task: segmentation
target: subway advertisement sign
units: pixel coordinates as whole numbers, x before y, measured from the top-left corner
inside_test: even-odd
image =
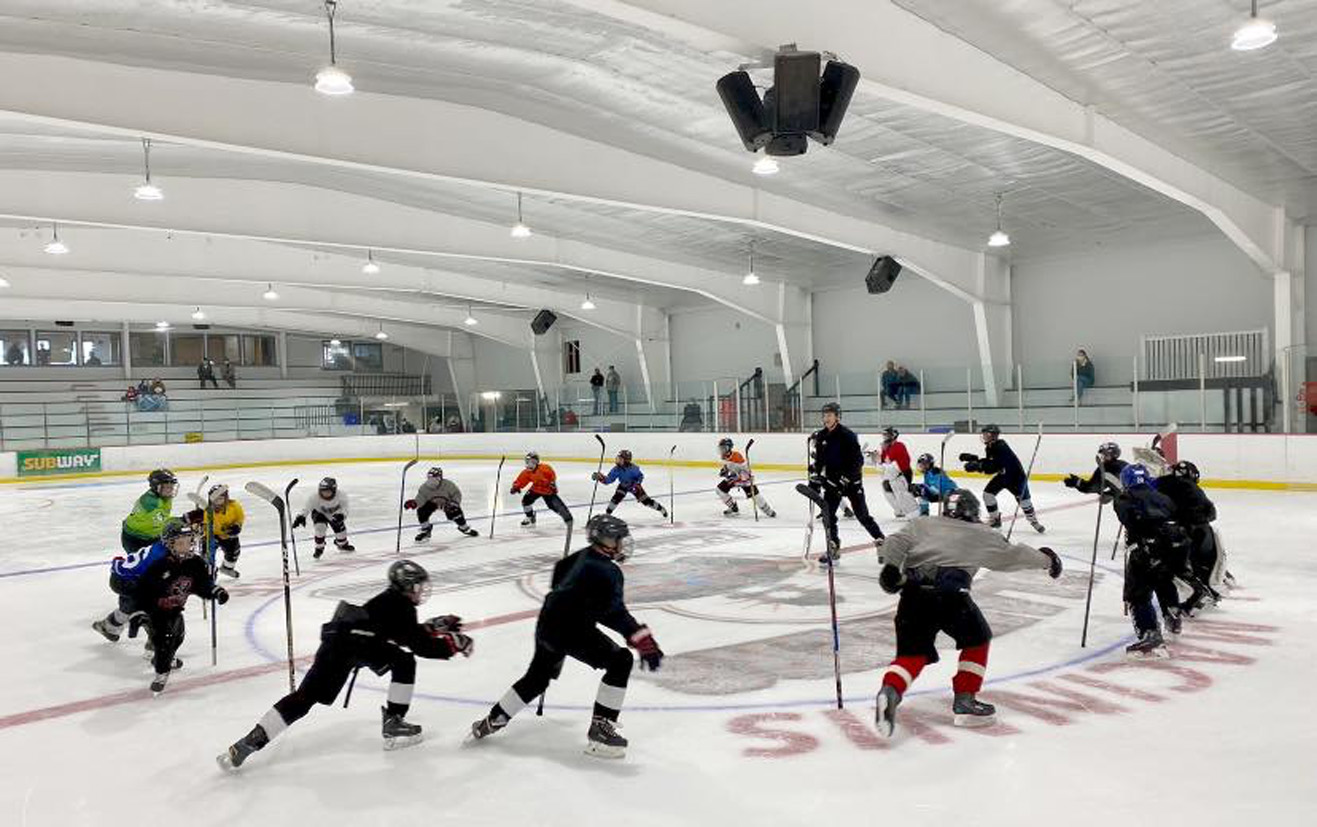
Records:
[[[19,477],[44,476],[96,472],[101,471],[101,453],[99,448],[73,448],[29,451],[17,451],[17,472]]]

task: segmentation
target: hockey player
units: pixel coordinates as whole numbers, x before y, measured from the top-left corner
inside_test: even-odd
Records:
[[[132,591],[137,611],[145,612],[155,675],[150,685],[151,692],[158,694],[164,690],[171,671],[182,668],[182,661],[174,657],[185,637],[184,607],[192,594],[224,604],[230,596],[223,587],[216,585],[206,561],[195,553],[196,529],[184,520],[171,520],[163,530],[160,544],[164,553],[145,560]]]
[[[1098,447],[1096,461],[1101,467],[1100,472],[1096,467],[1088,478],[1084,479],[1074,474],[1069,474],[1063,481],[1064,486],[1091,494],[1102,494],[1105,503],[1121,491],[1120,474],[1128,464],[1120,459],[1121,453],[1120,446],[1114,442],[1105,442]]]
[[[417,607],[429,599],[431,584],[427,570],[411,560],[399,560],[389,565],[387,588],[360,606],[341,601],[331,619],[321,627],[321,642],[311,666],[296,689],[276,702],[246,736],[233,744],[216,759],[222,769],[235,770],[288,727],[305,716],[316,703],[331,706],[351,674],[364,666],[379,675],[392,674],[386,704],[381,708],[384,749],[392,749],[420,742],[422,726],[405,721],[413,693],[417,657],[447,659],[459,654],[469,657],[473,650],[473,640],[461,632],[462,620],[453,614],[418,622]]]
[[[156,542],[159,538],[164,525],[170,518],[173,498],[177,495],[179,482],[173,472],[167,469],[156,469],[149,474],[147,491],[136,500],[130,514],[123,520],[121,530],[121,544],[124,551],[131,554]]]
[[[324,553],[327,530],[332,529],[335,534],[335,546],[342,552],[353,552],[356,548],[347,540],[346,529],[346,519],[349,508],[347,493],[339,491],[337,481],[331,477],[326,477],[320,481],[317,491],[309,496],[302,510],[297,514],[292,523],[292,529],[306,526],[308,513],[314,525],[314,548],[313,557],[319,559]]]
[[[644,477],[643,472],[632,462],[632,451],[623,449],[617,454],[615,465],[607,475],[597,472],[592,472],[592,479],[604,484],[612,484],[615,480],[618,484],[605,513],[610,515],[629,493],[640,503],[659,512],[665,519],[669,514],[662,504],[651,498],[644,490],[642,484]]]
[[[618,633],[638,652],[643,666],[657,671],[664,656],[648,627],[638,623],[627,609],[624,598],[624,577],[619,565],[629,554],[633,543],[626,522],[609,514],[597,515],[587,523],[588,546],[557,562],[536,626],[534,655],[526,672],[482,718],[472,724],[472,737],[480,740],[502,729],[558,676],[566,656],[604,672],[593,708],[592,720],[587,735],[587,753],[598,757],[623,758],[628,742],[616,729],[634,658],[596,627],[600,624]]]
[[[183,543],[183,537],[189,543],[195,538],[190,527],[180,521],[168,521],[166,525],[169,530],[148,547],[131,552],[124,556],[117,556],[111,561],[109,583],[111,589],[117,596],[118,606],[101,620],[93,622],[92,628],[111,642],[118,642],[126,626],[130,626],[130,637],[136,637],[139,626],[145,622],[146,616],[145,606],[138,597],[138,588],[143,574],[154,564],[168,555],[171,543]]]
[[[897,519],[913,516],[919,506],[910,490],[913,480],[910,456],[907,448],[899,439],[899,433],[896,428],[889,426],[883,430],[883,440],[876,461],[883,475],[882,489]]]
[[[978,501],[970,491],[959,488],[948,495],[943,517],[919,517],[886,540],[880,552],[880,585],[887,593],[900,594],[895,620],[897,655],[887,669],[877,696],[875,720],[878,731],[889,738],[894,731],[897,705],[924,667],[939,660],[934,641],[940,631],[950,636],[960,651],[958,670],[952,680],[954,724],[958,726],[982,726],[994,723],[995,707],[975,699],[984,681],[992,631],[969,592],[979,567],[997,571],[1046,570],[1053,579],[1061,577],[1062,564],[1058,555],[1050,549],[1010,543],[980,521]]]
[[[1193,592],[1179,607],[1185,615],[1190,615],[1207,605],[1215,605],[1222,597],[1215,587],[1221,583],[1224,562],[1217,536],[1211,524],[1217,517],[1215,506],[1198,485],[1199,471],[1192,462],[1180,461],[1171,466],[1168,474],[1157,479],[1155,485],[1157,491],[1170,499],[1175,504],[1175,521],[1187,531],[1190,545],[1189,562],[1193,578],[1189,583]]]
[[[1126,648],[1130,657],[1168,657],[1152,598],[1156,596],[1169,632],[1179,634],[1182,625],[1179,595],[1174,581],[1176,577],[1187,575],[1189,540],[1183,528],[1173,521],[1176,506],[1167,496],[1154,489],[1152,479],[1143,465],[1136,463],[1127,466],[1121,473],[1122,490],[1114,500],[1114,510],[1125,531],[1127,552],[1124,599],[1130,610],[1138,640]]]
[[[524,460],[525,466],[512,485],[511,494],[516,495],[524,489],[528,489],[522,498],[521,504],[525,515],[521,524],[524,527],[535,526],[536,518],[533,506],[537,499],[542,499],[549,509],[560,516],[569,529],[573,524],[573,517],[570,510],[558,495],[555,471],[550,465],[541,461],[538,453],[532,451],[526,454]]]
[[[213,521],[211,529],[212,545],[223,553],[223,561],[217,571],[236,579],[240,576],[236,566],[241,553],[241,547],[239,537],[245,521],[244,511],[239,502],[231,498],[228,485],[218,484],[208,490],[208,499]],[[199,508],[188,514],[190,520],[204,528],[205,512]]]
[[[836,513],[843,498],[848,500],[857,518],[878,546],[882,543],[883,532],[868,511],[862,480],[864,457],[856,434],[840,422],[841,410],[838,404],[830,402],[822,406],[823,427],[811,436],[811,454],[809,487],[819,494],[823,500],[822,513],[827,536],[827,550],[819,557],[820,562],[837,562],[840,558],[840,543]]]
[[[752,480],[749,466],[744,456],[734,449],[734,441],[729,438],[723,438],[718,445],[720,459],[722,463],[719,473],[722,479],[716,487],[719,496],[726,507],[723,516],[734,516],[739,513],[739,509],[730,492],[735,488],[740,488],[747,499],[753,499],[758,509],[771,519],[777,515]]]
[[[917,498],[919,505],[920,516],[928,516],[930,512],[930,503],[941,502],[958,487],[953,479],[936,465],[934,457],[927,452],[919,456],[916,461],[916,468],[922,475],[922,483],[913,483],[909,491]]]
[[[461,505],[461,491],[455,483],[444,478],[442,467],[434,466],[429,469],[426,480],[420,485],[414,498],[406,501],[404,505],[406,510],[416,510],[420,530],[414,539],[417,543],[428,541],[431,535],[432,529],[430,518],[436,510],[441,510],[447,519],[453,522],[460,533],[470,537],[478,536],[478,532],[467,524]]]
[[[990,423],[981,429],[981,438],[985,446],[985,456],[981,458],[971,453],[959,454],[966,472],[988,473],[993,475],[985,487],[983,500],[988,514],[988,524],[997,529],[1003,523],[998,508],[996,494],[1005,489],[1013,494],[1031,526],[1039,533],[1044,532],[1044,527],[1038,520],[1031,499],[1026,472],[1012,449],[1000,436],[1000,427]]]

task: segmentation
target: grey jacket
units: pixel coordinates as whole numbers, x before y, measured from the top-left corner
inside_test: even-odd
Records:
[[[1052,561],[1047,555],[1027,545],[1008,543],[999,532],[983,524],[945,517],[929,516],[912,519],[905,528],[885,540],[879,553],[882,562],[903,568],[912,579],[933,581],[939,568],[957,568],[965,570],[971,578],[981,567],[996,571],[1014,571],[1034,569],[1048,571]]]
[[[459,487],[449,479],[436,480],[427,478],[420,486],[415,498],[418,503],[433,502],[441,509],[450,504],[460,506],[462,497]]]

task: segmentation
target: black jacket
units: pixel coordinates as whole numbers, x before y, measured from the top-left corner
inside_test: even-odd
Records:
[[[811,438],[814,445],[814,458],[809,470],[811,475],[821,475],[832,482],[838,482],[843,478],[852,483],[861,482],[864,459],[859,441],[855,433],[839,422],[833,430],[823,428],[815,432]]]
[[[1024,468],[1011,447],[1003,440],[999,438],[985,445],[985,456],[979,463],[979,470],[983,473],[993,474],[1001,476],[1008,485],[1025,481],[1026,477]]]
[[[1133,543],[1153,543],[1167,536],[1168,526],[1175,518],[1175,506],[1171,499],[1150,486],[1140,485],[1122,491],[1114,500],[1114,509],[1120,522],[1125,528],[1128,540]]]
[[[1171,500],[1175,508],[1175,519],[1186,527],[1190,527],[1210,523],[1216,519],[1216,510],[1214,505],[1197,484],[1186,478],[1168,475],[1156,479],[1156,489]]]
[[[322,641],[349,648],[356,653],[358,661],[373,668],[391,662],[399,647],[405,648],[417,656],[426,658],[449,659],[454,653],[446,639],[432,635],[426,626],[419,623],[415,604],[401,592],[393,589],[386,589],[370,599],[362,607],[342,602],[329,622],[322,626]]]
[[[167,553],[148,568],[139,579],[136,594],[138,602],[150,615],[177,615],[183,611],[188,598],[194,594],[206,599],[212,598],[216,585],[204,559],[195,555],[179,560]]]
[[[630,638],[641,626],[630,613],[624,602],[624,578],[621,568],[603,553],[587,547],[560,560],[554,567],[550,592],[546,595],[539,619],[539,634],[553,637],[555,630],[578,630],[600,624]]]

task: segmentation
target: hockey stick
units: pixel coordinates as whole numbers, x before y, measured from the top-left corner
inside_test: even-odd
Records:
[[[954,430],[949,430],[943,437],[940,443],[939,454],[939,471],[945,475],[945,455],[947,443],[954,434]],[[945,502],[948,494],[944,491],[939,490],[939,512],[939,516],[944,516],[945,510]],[[939,482],[939,489],[941,489],[941,485]]]
[[[752,437],[746,444],[745,453],[747,472],[749,477],[752,507],[755,522],[759,521],[757,505],[757,490],[755,486],[750,456],[750,451],[755,441]]]
[[[1098,508],[1090,567],[1090,575],[1087,590],[1085,611],[1081,641],[1081,648],[1085,648],[1091,607],[1091,601],[1095,575],[1096,558],[1102,519],[1103,507],[1102,492],[1098,494]],[[1103,472],[1101,463],[1099,461],[1098,472],[1100,478]]]
[[[669,461],[668,465],[669,473],[670,505],[669,511],[670,523],[675,525],[675,494],[674,475],[673,460],[678,446],[674,444],[670,450]]]
[[[606,444],[602,437],[597,434],[593,434],[594,438],[599,442],[600,448],[600,456],[594,478],[594,486],[592,492],[590,505],[587,518],[587,525],[592,517],[596,499],[599,482],[598,478],[602,471],[602,466],[606,452]]]
[[[1113,543],[1113,547],[1110,560],[1115,561],[1116,553],[1120,545],[1120,542],[1123,532],[1125,526],[1121,525],[1118,532],[1115,542]]]
[[[197,508],[204,511],[203,524],[203,540],[208,571],[213,584],[217,576],[215,561],[213,529],[214,510],[208,495],[204,501],[199,492],[203,485],[198,485],[198,492],[189,492],[188,497]],[[207,603],[209,603],[209,617],[211,629],[212,666],[217,665],[217,606],[213,597],[210,601],[202,601],[203,619],[207,618]],[[204,476],[202,484],[208,479]]]
[[[265,501],[275,508],[279,522],[282,563],[283,592],[285,611],[288,672],[290,691],[295,690],[295,681],[292,616],[290,588],[287,517],[285,501],[265,485],[253,481],[246,484],[245,490]]]
[[[289,535],[291,546],[294,565],[294,572],[296,576],[300,578],[300,564],[298,559],[296,543],[295,533],[290,531]],[[285,504],[291,502],[291,491],[299,482],[298,478],[294,478],[285,488],[284,497]]]
[[[494,537],[495,527],[495,519],[498,511],[497,507],[502,470],[506,461],[506,455],[502,455],[496,473],[496,477],[493,492],[493,499],[491,507],[489,537],[492,541]]]
[[[833,643],[834,669],[836,691],[837,709],[843,709],[843,696],[839,654],[839,626],[836,608],[836,593],[835,588],[834,561],[829,557],[827,561],[829,594]]]
[[[407,461],[402,469],[400,491],[395,549],[397,555],[401,555],[401,542],[406,486],[406,480],[408,472],[412,467],[418,463],[418,459],[414,458]]]
[[[813,497],[809,497],[809,504],[803,555],[804,562],[808,566],[811,549],[815,518],[814,510],[815,504]],[[810,435],[807,439],[807,457],[806,472],[807,480],[812,470],[814,455],[814,439]]]
[[[1029,464],[1026,470],[1026,478],[1024,484],[1024,490],[1028,490],[1028,487],[1032,471],[1040,445],[1043,434],[1043,423],[1040,422],[1038,434]],[[1017,496],[1011,522],[1005,538],[1009,543],[1020,508],[1020,502]]]

